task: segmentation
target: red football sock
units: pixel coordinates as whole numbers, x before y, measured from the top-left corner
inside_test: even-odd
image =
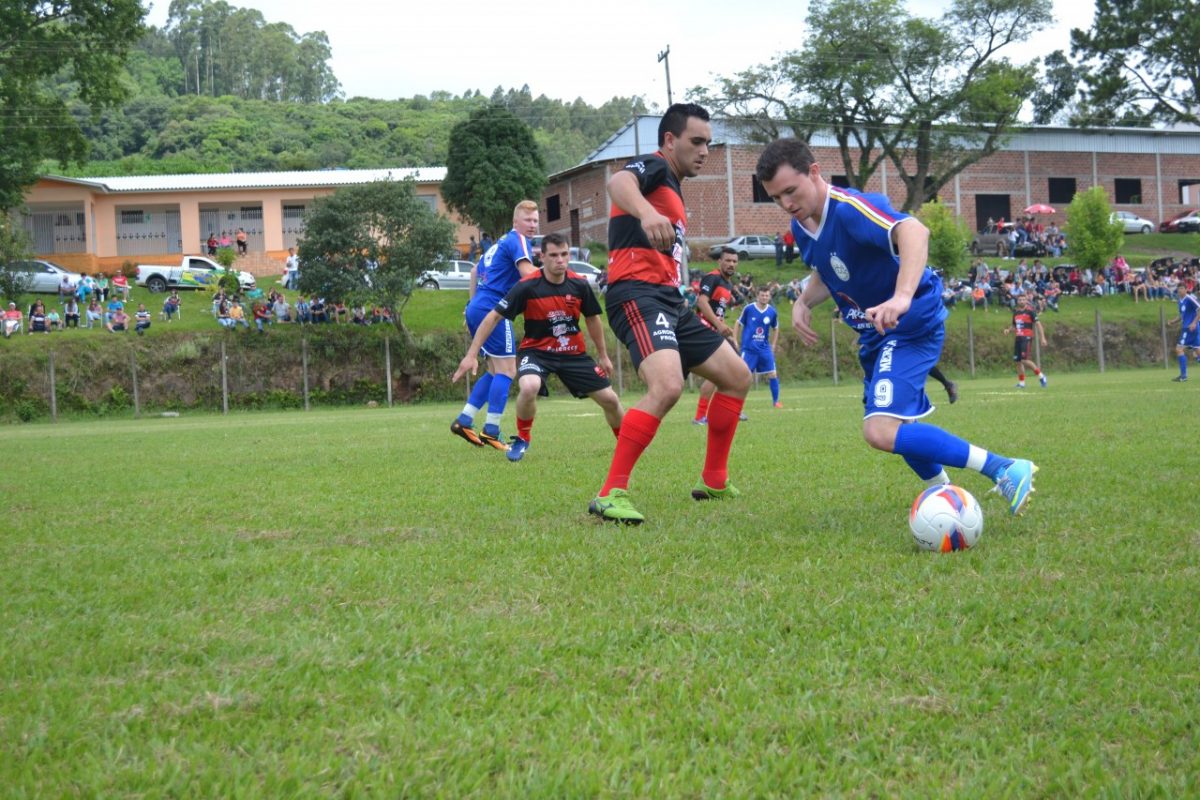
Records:
[[[528,419],[523,419],[517,416],[517,435],[527,443],[531,441],[531,429],[534,421],[532,418]]]
[[[608,475],[600,492],[600,496],[607,496],[610,490],[614,488],[627,489],[631,472],[643,452],[653,439],[661,421],[653,415],[635,408],[628,411],[624,416]]]
[[[1018,377],[1019,381],[1024,381],[1026,376],[1024,371],[1022,370],[1018,372]]]
[[[619,425],[618,427],[611,428],[615,438],[619,439],[621,429]]]
[[[704,469],[702,475],[705,485],[714,489],[725,488],[728,478],[728,457],[744,403],[744,399],[718,393],[714,393],[708,412],[708,438]]]
[[[694,419],[698,420],[706,417],[710,403],[710,397],[701,396],[698,401],[697,408]]]
[[[1041,368],[1034,367],[1033,371],[1035,375],[1040,377],[1042,373],[1040,369]]]

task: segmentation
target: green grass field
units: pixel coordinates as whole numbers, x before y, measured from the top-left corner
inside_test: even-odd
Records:
[[[1200,790],[1200,616],[1195,609],[1200,554],[1194,429],[1197,385],[1171,383],[1165,369],[1053,376],[1049,390],[1015,391],[1011,379],[963,380],[961,402],[940,407],[932,420],[986,447],[1034,458],[1043,467],[1030,511],[1014,520],[977,474],[954,472],[984,506],[987,527],[978,548],[949,556],[917,552],[906,529],[906,509],[921,487],[899,459],[871,452],[859,437],[859,387],[785,388],[783,410],[770,409],[765,389],[752,393],[730,464],[743,496],[730,503],[695,504],[687,494],[702,465],[704,430],[688,424],[696,395],[685,395],[634,473],[633,496],[650,521],[638,529],[603,526],[584,512],[606,469],[613,438],[592,404],[559,398],[542,404],[527,460],[515,465],[448,435],[453,405],[44,424],[0,428],[0,493],[7,510],[0,531],[0,784],[4,797],[402,797],[1198,796]]]

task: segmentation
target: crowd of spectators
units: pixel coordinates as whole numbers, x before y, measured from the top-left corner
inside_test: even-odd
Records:
[[[268,294],[249,299],[249,307],[240,295],[227,295],[219,289],[212,297],[212,314],[222,327],[231,328],[244,327],[248,330],[252,325],[261,333],[266,333],[269,326],[275,324],[337,324],[368,325],[395,322],[392,310],[383,306],[347,305],[340,301],[331,301],[321,296],[300,295],[293,305],[282,292],[272,289]]]
[[[1065,233],[1052,221],[1048,224],[1044,224],[1032,216],[1026,216],[1013,223],[1007,222],[1002,218],[998,221],[988,218],[983,233],[1003,233],[999,241],[1001,257],[1007,260],[1014,260],[1020,250],[1028,243],[1035,245],[1032,251],[1060,258],[1067,250],[1067,239]]]
[[[1173,300],[1176,286],[1183,281],[1191,290],[1200,278],[1200,257],[1180,261],[1168,258],[1153,262],[1149,268],[1133,269],[1119,254],[1109,265],[1099,270],[1066,265],[1049,268],[1039,259],[1020,259],[1013,270],[990,266],[980,258],[972,264],[965,280],[949,278],[944,281],[943,299],[948,308],[961,303],[985,309],[1015,308],[1018,298],[1028,295],[1036,311],[1059,311],[1059,299],[1064,295],[1088,296],[1129,295],[1135,302],[1156,300],[1167,301]]]

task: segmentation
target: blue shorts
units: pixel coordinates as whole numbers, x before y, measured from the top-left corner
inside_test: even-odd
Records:
[[[1178,341],[1176,346],[1187,348],[1191,348],[1195,349],[1200,348],[1200,325],[1197,329],[1190,331],[1184,328]]]
[[[482,347],[482,353],[487,356],[500,357],[516,357],[516,341],[511,320],[502,319],[489,336]],[[471,302],[466,309],[466,320],[471,336],[473,337],[486,316],[495,306]]]
[[[775,372],[776,368],[773,352],[768,347],[763,349],[753,348],[747,348],[741,353],[742,358],[749,368],[752,373],[763,374]]]
[[[945,333],[944,325],[940,323],[928,334],[916,337],[899,337],[894,334],[886,336],[873,348],[860,347],[859,359],[864,371],[864,418],[875,416],[888,416],[908,420],[924,417],[935,410],[924,390],[930,369],[936,365],[941,355]]]

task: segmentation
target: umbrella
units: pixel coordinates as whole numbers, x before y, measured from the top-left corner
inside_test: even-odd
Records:
[[[1052,214],[1056,213],[1055,209],[1049,205],[1041,203],[1036,203],[1025,208],[1023,213],[1028,215],[1043,214]]]

